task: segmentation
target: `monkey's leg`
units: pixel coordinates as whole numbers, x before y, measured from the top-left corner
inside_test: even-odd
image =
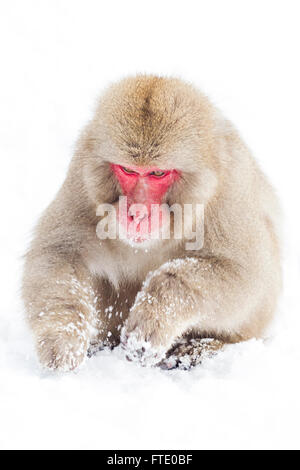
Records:
[[[177,368],[184,370],[188,370],[197,365],[202,363],[202,361],[215,355],[219,350],[223,348],[224,342],[211,338],[193,339],[185,338],[176,343],[167,353],[166,358],[158,365],[163,369],[169,370]]]
[[[82,266],[61,265],[53,267],[49,262],[38,258],[27,261],[23,289],[23,295],[27,311],[28,320],[33,333],[39,358],[42,365],[52,370],[56,369],[66,371],[74,369],[84,361],[93,331],[97,325],[96,297],[93,287],[92,279]]]
[[[128,359],[137,361],[144,365],[154,365],[159,363],[165,356],[168,350],[182,337],[191,331],[196,330],[202,335],[216,338],[227,337],[229,343],[249,338],[247,329],[243,326],[249,324],[253,309],[260,300],[259,295],[263,294],[256,284],[249,281],[250,262],[246,269],[228,259],[209,258],[209,259],[186,258],[168,262],[148,277],[139,293],[131,310],[122,335],[122,343]],[[257,328],[255,335],[260,333]],[[259,275],[256,282],[259,283]]]

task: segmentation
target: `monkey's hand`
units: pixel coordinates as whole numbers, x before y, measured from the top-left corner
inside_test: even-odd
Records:
[[[54,330],[53,328],[46,330],[39,335],[37,339],[37,350],[41,364],[45,367],[51,370],[64,371],[69,371],[73,370],[83,363],[86,357],[88,346],[88,340],[84,330],[81,331],[73,324],[63,326],[59,326]]]
[[[154,365],[159,363],[165,356],[167,352],[177,339],[185,333],[193,323],[195,315],[195,311],[192,293],[183,282],[179,273],[176,272],[176,264],[166,263],[160,269],[149,275],[144,284],[142,289],[138,294],[121,335],[121,343],[128,360],[140,362],[143,365]]]
[[[160,320],[156,310],[155,313],[151,308],[151,306],[146,303],[142,305],[135,305],[130,314],[125,326],[122,331],[121,338],[122,347],[125,351],[128,360],[140,362],[144,366],[148,365],[150,366],[160,362],[164,358],[167,351],[172,343],[171,336],[163,321]]]
[[[206,259],[186,258],[169,261],[147,277],[142,289],[138,294],[129,316],[122,335],[121,341],[129,359],[138,361],[143,364],[157,364],[180,337],[192,331],[207,333],[211,332],[213,337],[217,337],[220,332],[230,331],[232,338],[241,338],[238,328],[240,327],[239,312],[238,305],[243,305],[244,289],[249,288],[249,281],[246,274],[247,270],[241,269],[240,265],[226,258],[220,259],[212,257]],[[229,316],[224,313],[230,311],[236,313]],[[233,337],[236,330],[238,332],[237,336]]]
[[[67,265],[61,268],[60,277],[46,270],[41,277],[33,281],[37,287],[33,290],[30,285],[30,296],[27,300],[27,310],[29,323],[32,329],[40,362],[43,366],[52,370],[69,371],[78,367],[84,360],[87,354],[90,341],[96,331],[97,313],[96,304],[97,298],[87,273],[83,280],[76,277],[72,266]],[[38,269],[34,271],[40,273]]]

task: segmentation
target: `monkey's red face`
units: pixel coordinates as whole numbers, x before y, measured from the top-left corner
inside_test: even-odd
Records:
[[[118,217],[128,239],[137,242],[143,242],[152,238],[162,229],[165,222],[166,208],[161,206],[164,200],[164,197],[169,189],[180,176],[178,170],[165,170],[155,167],[125,167],[115,164],[111,164],[112,170],[118,180],[123,194],[126,198],[119,206]]]

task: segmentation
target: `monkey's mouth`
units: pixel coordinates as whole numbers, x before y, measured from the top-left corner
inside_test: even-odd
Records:
[[[126,239],[133,243],[140,244],[156,240],[161,240],[164,233],[169,226],[169,214],[166,208],[158,206],[149,216],[148,211],[139,211],[137,210],[133,213],[130,206],[126,212],[119,211],[118,214],[119,237],[122,239]]]

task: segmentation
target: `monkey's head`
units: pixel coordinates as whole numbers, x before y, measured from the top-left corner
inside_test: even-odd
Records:
[[[152,76],[139,76],[123,80],[109,88],[100,101],[94,118],[84,131],[79,142],[77,156],[82,163],[84,183],[90,200],[95,208],[104,203],[112,204],[116,207],[120,230],[124,242],[135,243],[140,246],[152,239],[158,240],[172,221],[173,216],[168,209],[175,204],[182,207],[186,204],[206,204],[216,191],[219,170],[218,147],[217,113],[206,97],[189,85],[177,79],[171,79]]]

